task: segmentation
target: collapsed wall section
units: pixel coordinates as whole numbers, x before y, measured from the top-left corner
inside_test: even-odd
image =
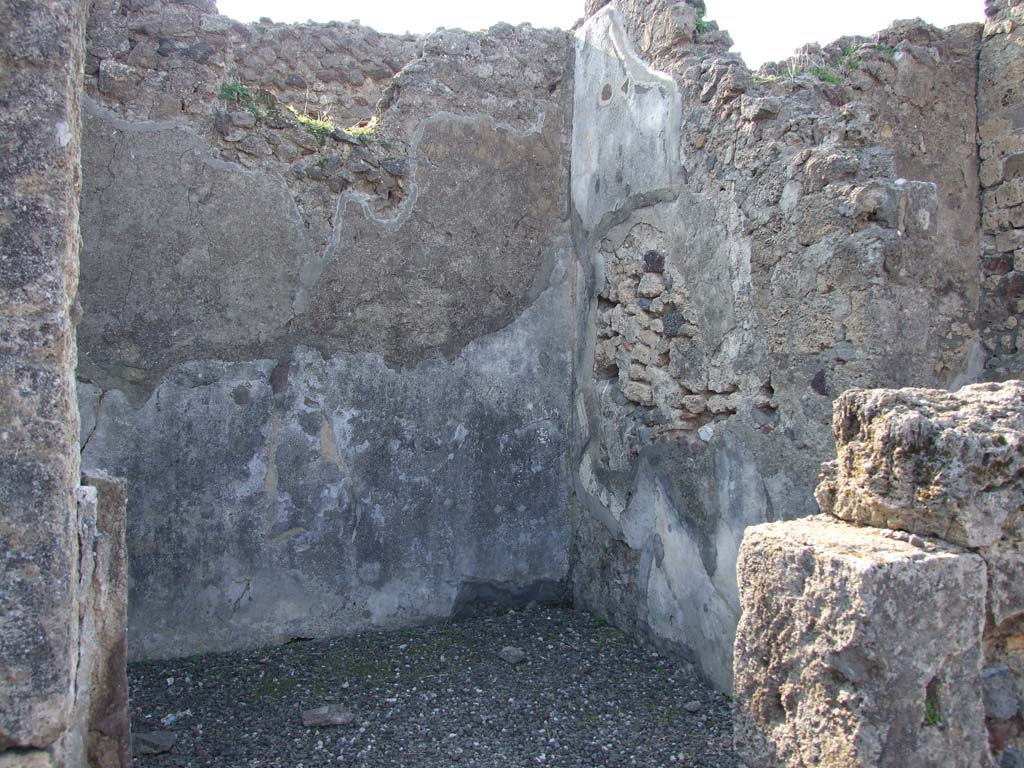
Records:
[[[487,601],[562,600],[568,565],[567,411],[570,386],[572,277],[567,194],[571,75],[566,33],[500,25],[482,34],[442,31],[421,39],[386,37],[355,25],[239,25],[215,14],[208,3],[110,3],[90,27],[90,77],[85,111],[80,392],[83,464],[125,475],[129,479],[130,653],[136,657],[200,652],[449,617]],[[369,99],[371,85],[379,104],[355,130],[339,118],[339,106]]]
[[[688,649],[720,688],[731,687],[731,647],[740,608],[734,569],[744,528],[754,523],[805,516],[816,511],[811,494],[820,460],[832,453],[829,426],[832,398],[849,386],[948,385],[974,380],[983,366],[973,321],[979,301],[978,162],[974,145],[979,24],[939,30],[921,22],[898,23],[871,39],[848,39],[795,63],[785,77],[750,73],[697,1],[615,0],[591,5],[595,12],[577,32],[572,186],[581,266],[573,471],[578,503],[574,547],[574,581],[578,602],[669,647]]]

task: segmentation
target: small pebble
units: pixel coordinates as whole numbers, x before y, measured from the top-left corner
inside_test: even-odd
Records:
[[[132,752],[138,756],[148,756],[164,754],[169,752],[173,749],[177,739],[174,733],[168,732],[132,732]]]
[[[337,704],[332,704],[301,712],[302,722],[307,728],[318,727],[332,727],[350,725],[355,721],[355,716],[351,711]]]
[[[524,662],[526,659],[526,654],[520,649],[513,646],[506,646],[499,652],[499,656],[508,663],[514,666]]]

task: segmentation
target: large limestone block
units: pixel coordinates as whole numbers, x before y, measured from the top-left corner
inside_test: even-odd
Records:
[[[985,728],[980,680],[986,580],[985,564],[979,556],[920,539],[915,546],[884,531],[856,527],[819,516],[794,522],[770,524],[749,528],[740,552],[738,571],[743,612],[735,646],[735,722],[737,749],[750,768],[818,766],[822,768],[947,766],[969,768],[991,765]]]
[[[816,493],[821,509],[847,521],[935,536],[964,547],[988,547],[1008,535],[1018,539],[1024,531],[1024,448],[1024,382],[1012,381],[1001,384],[974,384],[955,392],[921,389],[847,391],[836,401],[833,422],[838,454],[837,462],[826,467],[826,475]]]

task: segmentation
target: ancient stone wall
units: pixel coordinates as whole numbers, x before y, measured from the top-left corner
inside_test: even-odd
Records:
[[[385,36],[355,25],[241,25],[221,17],[207,2],[103,3],[92,19],[85,109],[80,389],[83,463],[129,478],[130,654],[174,655],[448,617],[487,601],[562,600],[569,558],[567,437],[572,291],[567,182],[572,79],[567,33],[499,25],[484,33],[442,31],[420,39]]]
[[[216,99],[221,83],[242,83],[255,92],[264,91],[308,114],[327,117],[344,128],[372,115],[382,91],[396,72],[416,58],[418,43],[416,37],[383,35],[354,23],[288,25],[265,22],[247,25],[218,14],[213,0],[98,0],[92,3],[88,32],[87,83],[94,97],[136,118],[155,120],[211,115],[218,107]]]
[[[989,24],[939,28],[903,21],[869,38],[846,38],[751,73],[699,0],[617,0],[587,3],[588,19],[574,35],[499,25],[482,34],[443,30],[423,38],[382,35],[353,23],[241,25],[218,14],[209,0],[104,0],[93,4],[85,71],[82,319],[79,370],[83,461],[130,479],[131,651],[141,656],[191,652],[450,616],[481,600],[555,598],[570,578],[577,602],[666,647],[691,653],[722,689],[731,686],[732,640],[740,610],[735,564],[743,532],[750,524],[811,515],[817,466],[834,452],[829,427],[833,397],[851,386],[952,386],[1020,371],[1011,349],[1018,287],[1002,247],[1012,240],[1013,94],[995,92],[1018,68],[1013,8],[991,3]],[[1004,182],[988,184],[997,151]]]
[[[1016,0],[989,0],[987,24],[939,28],[902,21],[870,38],[846,38],[750,73],[700,0],[592,0],[576,34],[500,25],[481,33],[442,30],[424,37],[382,35],[354,23],[242,25],[218,14],[211,0],[97,0],[89,6],[68,0],[0,0],[0,91],[6,107],[0,118],[0,547],[0,764],[127,765],[124,596],[131,578],[129,651],[139,656],[191,653],[449,617],[489,604],[564,599],[569,581],[578,603],[667,648],[691,654],[722,689],[732,685],[732,641],[742,605],[735,564],[748,525],[812,515],[816,467],[834,454],[828,425],[834,396],[851,387],[921,385],[939,388],[1021,375],[1022,7]],[[890,649],[876,627],[859,624],[863,606],[904,599],[922,635],[958,599],[959,632],[911,671],[876,664],[884,689],[906,684],[949,719],[941,739],[916,721],[917,703],[861,710],[858,723],[900,722],[898,760],[985,741],[975,711],[981,695],[990,744],[1005,768],[1023,760],[1018,471],[1005,443],[984,454],[1009,474],[977,496],[941,482],[921,497],[919,466],[860,485],[823,484],[822,507],[848,519],[943,537],[945,545],[833,528],[814,552],[835,578],[809,582],[791,541],[752,537],[772,553],[770,573],[748,564],[744,577],[824,600],[837,583],[862,590],[857,600],[834,601],[835,622],[866,641],[847,653],[838,634],[806,653],[858,676],[863,659]],[[780,740],[751,720],[750,744],[781,744],[783,762],[811,737],[763,700]],[[949,427],[940,406],[873,441]],[[929,579],[961,585],[944,604],[926,591]],[[839,467],[871,476],[856,453],[841,447]],[[985,749],[969,747],[958,765],[985,764]],[[866,743],[853,738],[835,749],[848,758]],[[971,610],[986,601],[984,636]],[[802,714],[828,710],[835,702],[814,700]],[[798,529],[817,542],[819,520]],[[964,671],[985,659],[977,682]],[[955,467],[964,455],[932,455]]]
[[[578,509],[574,576],[578,601],[673,648],[688,647],[717,685],[730,686],[732,637],[740,611],[734,565],[744,529],[753,523],[811,515],[818,462],[830,454],[829,419],[833,396],[850,386],[949,385],[975,380],[982,366],[974,320],[979,300],[978,162],[974,147],[979,24],[939,30],[921,22],[898,23],[870,39],[848,39],[787,64],[751,74],[698,2],[616,0],[603,5],[577,33],[572,187],[581,275],[574,464]]]
[[[129,764],[126,674],[123,655],[117,656],[118,638],[123,638],[125,605],[123,547],[124,505],[104,489],[100,499],[94,487],[79,487],[78,420],[74,381],[79,253],[80,118],[86,3],[69,0],[4,1],[0,3],[0,101],[5,106],[0,115],[0,665],[0,764],[8,766],[128,768]]]
[[[739,565],[743,613],[736,644],[736,747],[750,767],[767,768],[813,764],[863,766],[993,766],[1016,768],[1024,759],[1024,533],[1024,383],[969,385],[957,392],[919,389],[848,391],[836,402],[834,424],[839,459],[826,465],[816,496],[825,515],[812,520],[752,527],[743,543]]]
[[[998,380],[1020,376],[1024,365],[1024,61],[1020,54],[1024,33],[1024,6],[1010,0],[987,0],[987,16],[980,56],[981,69],[978,96],[978,139],[981,161],[983,259],[983,296],[981,308],[982,337],[986,354],[986,378]]]

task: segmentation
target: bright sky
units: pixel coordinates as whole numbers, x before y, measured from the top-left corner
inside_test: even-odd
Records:
[[[819,0],[708,0],[708,18],[718,21],[721,27],[729,31],[748,65],[755,68],[765,61],[783,59],[807,42],[828,43],[845,34],[870,34],[887,26],[893,19],[920,17],[938,26],[983,20],[984,0],[859,0],[853,3]],[[439,27],[481,29],[503,20],[514,24],[529,22],[538,27],[569,27],[582,15],[584,0],[369,0],[218,0],[219,11],[241,21],[254,21],[264,16],[280,22],[304,21],[357,20],[382,32],[429,32]]]

